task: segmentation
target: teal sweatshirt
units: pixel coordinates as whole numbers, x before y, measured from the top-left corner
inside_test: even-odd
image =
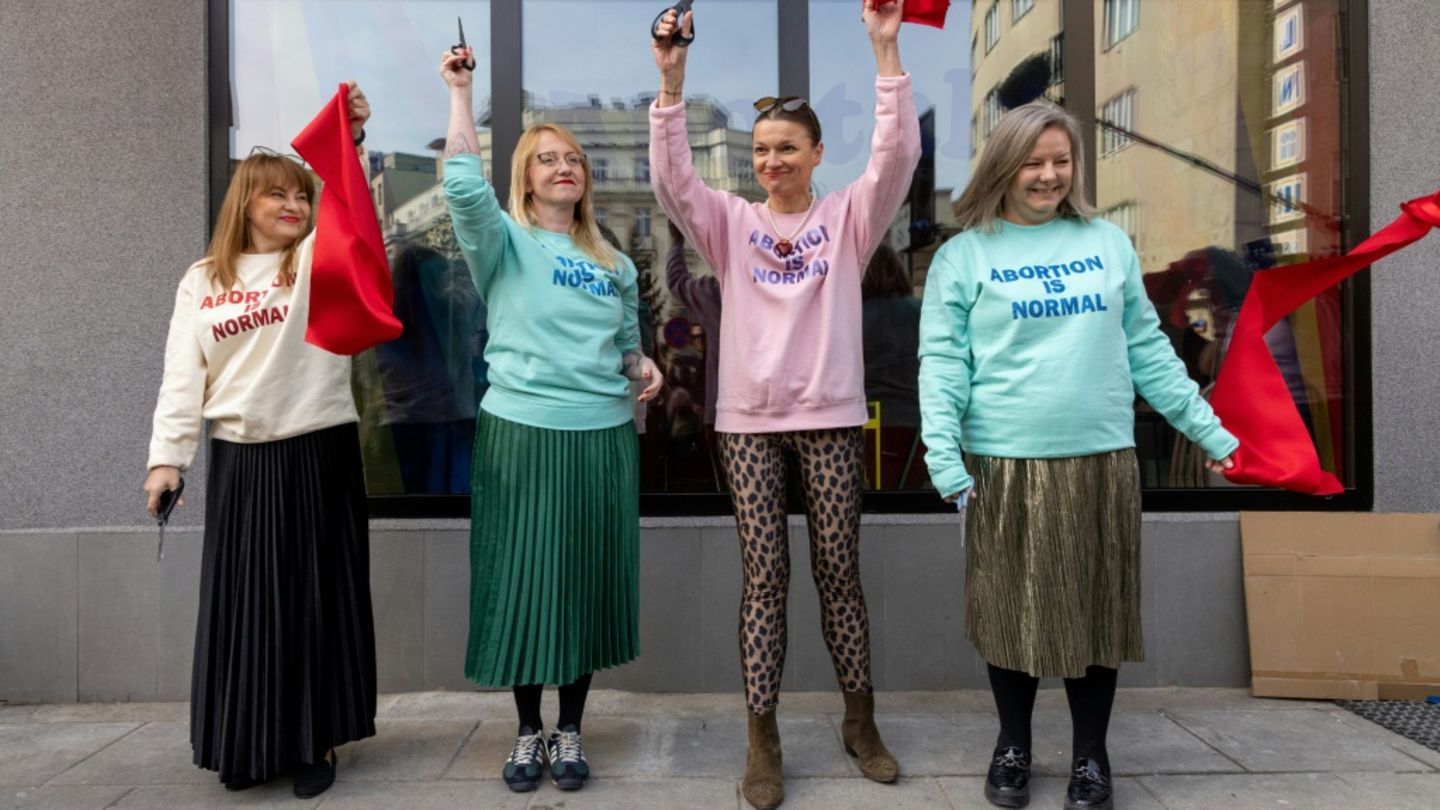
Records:
[[[1218,460],[1235,451],[1239,442],[1223,428],[1173,350],[1146,295],[1137,257],[1126,234],[1107,221],[1057,218],[1039,226],[1020,226],[1002,221],[996,234],[970,230],[955,236],[936,253],[927,278],[920,329],[920,397],[926,460],[934,486],[945,497],[970,487],[973,482],[963,464],[961,450],[981,455],[1016,458],[1056,458],[1095,454],[1134,446],[1134,397],[1137,392],[1181,432]]]
[[[480,296],[486,303],[489,338],[485,351],[490,386],[479,407],[497,417],[536,427],[566,430],[587,430],[614,427],[634,418],[629,382],[622,374],[622,354],[639,351],[637,270],[626,256],[613,272],[597,265],[568,235],[521,227],[501,209],[476,155],[462,155],[445,160],[443,187],[456,237]]]

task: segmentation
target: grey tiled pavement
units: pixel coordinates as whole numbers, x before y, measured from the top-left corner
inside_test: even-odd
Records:
[[[497,776],[514,734],[511,699],[504,693],[443,692],[383,696],[377,737],[341,748],[338,784],[317,800],[297,801],[286,778],[242,793],[226,793],[211,774],[189,765],[186,704],[154,703],[0,706],[0,808],[195,808],[252,806],[347,808],[495,808],[499,810],[637,810],[681,808],[744,810],[737,779],[744,755],[744,708],[739,695],[642,694],[599,690],[592,695],[586,721],[586,749],[596,775],[581,793],[562,793],[547,783],[532,795],[511,794]],[[1440,755],[1324,702],[1254,700],[1242,689],[1134,689],[1120,691],[1112,726],[1111,749],[1119,808],[1370,808],[1440,808]],[[880,694],[879,723],[905,774],[897,785],[876,785],[864,779],[839,745],[840,700],[835,694],[807,693],[784,696],[780,722],[785,751],[787,810],[861,808],[889,810],[983,808],[982,781],[997,726],[987,691]],[[1069,722],[1062,691],[1043,690],[1035,716],[1036,776],[1031,807],[1060,808],[1069,754]],[[554,717],[553,694],[547,693],[546,717]]]

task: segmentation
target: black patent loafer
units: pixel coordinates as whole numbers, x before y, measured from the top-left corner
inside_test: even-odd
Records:
[[[1091,758],[1083,757],[1075,761],[1068,787],[1063,810],[1114,810],[1110,775],[1102,769],[1097,761]]]
[[[997,806],[1011,808],[1023,808],[1029,804],[1030,754],[1019,747],[1009,746],[1002,748],[997,748],[987,774],[985,785],[985,795],[988,801]]]

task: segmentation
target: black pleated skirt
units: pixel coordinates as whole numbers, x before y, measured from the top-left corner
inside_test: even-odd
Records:
[[[222,782],[243,777],[264,780],[284,773],[299,763],[314,763],[334,746],[374,735],[377,692],[374,630],[369,585],[368,528],[357,427],[351,423],[268,443],[244,444],[211,440],[200,598],[192,681],[191,738],[195,765],[219,772]]]

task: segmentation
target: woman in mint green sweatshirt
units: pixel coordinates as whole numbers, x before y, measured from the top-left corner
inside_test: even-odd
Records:
[[[632,661],[638,654],[638,456],[629,381],[647,382],[639,399],[652,400],[662,386],[662,374],[639,350],[637,272],[631,261],[604,241],[593,213],[588,159],[570,131],[548,124],[532,126],[521,136],[513,156],[509,214],[502,211],[482,169],[471,99],[472,74],[461,66],[470,50],[442,56],[441,73],[452,93],[443,186],[456,238],[487,311],[489,386],[478,413],[472,478],[471,621],[465,668],[467,677],[483,685],[513,688],[520,728],[502,775],[512,791],[534,790],[547,761],[552,781],[564,790],[582,787],[590,773],[581,747],[580,726],[592,672]],[[560,711],[554,730],[546,738],[539,710],[545,683],[559,685]]]
[[[1238,443],[1220,424],[1165,337],[1143,286],[1138,259],[1126,234],[1095,216],[1086,203],[1079,126],[1071,116],[1046,101],[1017,107],[1002,118],[955,210],[962,232],[938,250],[928,274],[921,324],[920,400],[927,466],[941,496],[968,508],[966,561],[967,635],[987,662],[1002,726],[984,792],[994,804],[1019,808],[1028,801],[1031,714],[1039,677],[1064,677],[1075,730],[1066,808],[1109,808],[1112,802],[1105,740],[1120,662],[1144,660],[1140,616],[1140,519],[1138,466],[1134,450],[1134,398],[1137,393],[1208,454],[1212,470],[1227,468]]]

